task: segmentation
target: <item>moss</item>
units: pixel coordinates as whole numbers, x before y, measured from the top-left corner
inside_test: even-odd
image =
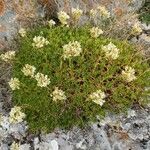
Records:
[[[89,122],[95,121],[97,115],[104,116],[105,112],[109,111],[117,113],[125,111],[135,102],[141,103],[141,97],[145,103],[147,94],[143,87],[149,86],[148,77],[150,74],[147,70],[149,66],[142,56],[141,52],[137,51],[136,48],[125,41],[121,41],[103,38],[102,36],[96,39],[91,38],[89,32],[89,27],[86,26],[78,28],[57,27],[50,29],[43,26],[31,30],[25,38],[21,38],[19,42],[20,46],[19,50],[16,56],[16,60],[13,66],[13,77],[17,77],[22,83],[20,90],[13,91],[13,101],[15,105],[22,106],[27,116],[26,119],[29,125],[30,130],[33,132],[40,130],[48,132],[53,130],[58,127],[67,129],[76,126],[82,127]],[[21,71],[25,64],[35,65],[37,71],[47,75],[50,77],[51,81],[50,85],[45,88],[37,87],[37,82],[33,79],[25,76]],[[83,51],[80,56],[74,57],[69,60],[63,60],[62,56],[63,52],[62,46],[71,41],[80,41]],[[120,50],[119,58],[115,60],[110,60],[106,59],[105,54],[100,47],[109,43],[109,42],[113,42]],[[91,101],[87,101],[87,96],[93,92],[99,89],[108,94],[106,101],[102,107]],[[120,76],[122,70],[127,64],[136,70],[137,79],[133,82],[127,83]],[[54,102],[50,95],[56,86],[66,92],[67,100],[60,102]],[[49,40],[50,44],[40,49],[32,48],[33,37],[41,35]]]

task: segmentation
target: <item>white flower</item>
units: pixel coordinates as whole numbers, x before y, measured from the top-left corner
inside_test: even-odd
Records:
[[[8,83],[11,89],[13,90],[20,89],[20,82],[18,78],[11,78],[11,79]]]
[[[48,21],[48,25],[51,27],[55,25],[57,23],[55,21],[51,19],[51,20]]]
[[[132,27],[132,30],[133,34],[139,34],[143,31],[142,30],[140,26],[139,23],[135,23]]]
[[[103,31],[97,27],[94,27],[90,29],[90,31],[91,37],[95,38],[99,37],[99,35],[103,34]]]
[[[33,41],[32,46],[35,47],[40,48],[44,47],[44,46],[49,44],[49,41],[45,38],[41,36],[35,36],[33,39]]]
[[[20,150],[20,147],[19,149],[20,145],[17,143],[15,142],[14,141],[10,147],[10,150]]]
[[[63,46],[64,54],[63,55],[64,59],[76,56],[79,56],[82,51],[82,49],[80,43],[77,41],[72,41],[74,42],[69,42],[69,43]]]
[[[58,12],[58,18],[62,25],[66,25],[67,24],[67,20],[71,17],[66,13],[67,12],[62,11]]]
[[[23,72],[25,76],[29,76],[34,77],[34,75],[36,68],[35,67],[28,64],[25,64],[25,65],[22,69],[21,71]]]
[[[79,19],[81,16],[83,12],[81,9],[78,8],[74,9],[76,8],[72,8],[72,15],[73,19],[78,20],[79,20]]]
[[[62,100],[66,100],[67,99],[65,95],[65,92],[60,89],[57,88],[59,87],[55,87],[55,88],[51,95],[53,99],[53,101]]]
[[[46,86],[50,84],[50,80],[47,75],[45,75],[41,73],[37,73],[35,76],[35,78],[37,81],[37,86],[42,87],[48,87]]]
[[[0,57],[3,61],[7,62],[13,59],[14,59],[15,55],[15,51],[9,51],[4,54],[1,54]]]
[[[110,11],[109,13],[105,6],[99,6],[97,9],[99,10],[100,16],[107,19],[108,18],[110,18]]]
[[[26,35],[26,30],[24,28],[20,28],[19,30],[19,34],[23,37],[27,36]]]
[[[105,102],[104,98],[106,97],[105,93],[100,90],[96,90],[98,91],[91,93],[93,94],[90,94],[89,98],[94,102],[99,105],[102,106]]]
[[[106,57],[114,59],[117,59],[119,56],[119,50],[114,44],[110,42],[108,45],[104,46],[102,46],[102,50],[105,52],[106,56]]]
[[[91,17],[95,17],[97,13],[97,10],[95,9],[91,9],[90,11],[90,15]]]
[[[11,108],[11,110],[9,114],[9,121],[10,123],[14,123],[14,124],[22,122],[25,117],[25,114],[21,111],[21,107],[17,106],[13,106],[15,107]]]
[[[132,67],[126,66],[125,65],[125,70],[122,71],[122,77],[128,82],[130,82],[136,79],[135,72],[135,71]]]

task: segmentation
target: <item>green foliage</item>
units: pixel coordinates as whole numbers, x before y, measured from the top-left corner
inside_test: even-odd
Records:
[[[148,65],[142,56],[141,52],[136,50],[136,48],[125,41],[121,41],[103,38],[102,36],[96,39],[92,38],[89,33],[90,28],[86,26],[78,28],[56,27],[51,29],[42,26],[30,31],[27,35],[27,37],[21,38],[19,42],[20,46],[18,53],[17,51],[16,59],[13,66],[13,77],[17,77],[21,82],[22,84],[20,89],[13,92],[13,101],[15,105],[22,106],[27,116],[26,119],[29,125],[31,131],[35,132],[41,130],[48,132],[58,127],[65,128],[69,128],[76,125],[82,127],[88,122],[95,121],[97,115],[104,116],[105,112],[109,111],[114,112],[123,112],[135,102],[143,103],[143,98],[145,103],[146,101],[147,94],[144,88],[149,86],[148,78],[150,74],[148,71]],[[36,69],[36,72],[40,72],[46,75],[50,78],[51,82],[47,87],[38,87],[36,80],[29,77],[24,76],[21,70],[25,64],[35,65]],[[62,58],[63,50],[62,46],[69,43],[71,41],[79,41],[83,50],[80,56],[74,57],[65,60]],[[118,59],[114,60],[110,60],[106,59],[105,54],[100,47],[109,43],[110,42],[114,43],[120,50]],[[106,101],[102,107],[92,101],[87,101],[88,95],[95,91],[100,89],[107,94]],[[128,65],[134,68],[136,72],[135,74],[137,78],[136,80],[129,83],[125,82],[121,77],[121,72],[127,64]],[[54,102],[50,95],[56,86],[63,90],[67,96],[67,100],[63,101]],[[40,49],[33,48],[32,44],[34,36],[38,36],[41,35],[46,38],[47,38],[50,44]]]
[[[140,19],[141,21],[146,23],[149,24],[150,24],[150,1],[148,0],[147,0],[144,5],[140,11]]]

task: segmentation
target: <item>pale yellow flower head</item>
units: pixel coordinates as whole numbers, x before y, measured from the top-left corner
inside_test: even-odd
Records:
[[[67,12],[61,11],[59,12],[58,13],[58,18],[62,25],[67,25],[67,22],[69,18],[70,20],[70,16],[66,13]]]
[[[14,141],[11,145],[10,148],[10,150],[20,150],[20,145]]]
[[[102,46],[102,50],[104,51],[107,58],[116,59],[119,57],[119,50],[114,44],[110,42],[108,45]]]
[[[33,39],[33,41],[32,46],[37,48],[41,48],[44,47],[44,46],[49,44],[49,41],[45,38],[41,36],[35,36]]]
[[[23,72],[25,76],[29,76],[34,77],[34,75],[36,68],[35,67],[28,64],[25,64],[25,65],[22,69],[21,71]]]
[[[137,35],[141,33],[142,31],[141,27],[140,27],[139,23],[135,23],[132,27],[132,30],[133,34],[137,34]]]
[[[48,25],[51,27],[55,26],[56,22],[55,21],[51,19],[51,20],[48,21]]]
[[[6,62],[8,62],[14,59],[15,57],[15,51],[9,51],[4,54],[1,54],[0,57],[0,59]]]
[[[105,103],[105,100],[104,100],[106,96],[105,93],[100,90],[96,90],[98,91],[92,93],[92,94],[89,95],[89,99],[96,103],[97,104],[101,106]]]
[[[97,13],[97,10],[95,9],[91,9],[90,11],[90,15],[91,17],[95,17]]]
[[[8,83],[11,89],[13,90],[20,89],[20,82],[18,78],[11,78],[11,79]]]
[[[103,35],[103,32],[100,28],[96,27],[94,27],[90,29],[90,31],[91,37],[96,38],[100,36],[102,33]]]
[[[106,18],[104,19],[110,18],[110,13],[106,8],[105,6],[100,6],[97,8],[99,11],[99,13],[101,17]]]
[[[55,87],[55,88],[51,95],[53,99],[53,101],[59,101],[66,100],[67,99],[64,91],[60,89],[57,88],[59,87]]]
[[[130,82],[136,79],[135,72],[134,68],[127,66],[125,66],[125,70],[122,71],[122,77],[128,82]]]
[[[22,122],[26,115],[21,111],[21,107],[17,106],[16,106],[12,108],[9,114],[9,122],[13,124],[14,122],[14,124]]]
[[[19,31],[19,33],[21,37],[25,37],[26,35],[26,30],[24,28],[20,28]]]
[[[74,20],[79,20],[81,16],[83,13],[83,11],[81,9],[77,8],[72,8],[72,16]]]
[[[64,59],[72,57],[79,56],[82,51],[82,49],[80,43],[77,41],[72,41],[74,42],[69,42],[69,43],[63,46],[64,54],[63,55]]]
[[[46,87],[50,84],[50,80],[47,75],[45,75],[41,73],[38,73],[35,75],[35,79],[37,80],[37,86],[42,87]]]

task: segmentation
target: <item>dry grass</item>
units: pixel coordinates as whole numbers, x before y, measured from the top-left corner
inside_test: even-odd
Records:
[[[16,20],[20,22],[23,25],[28,25],[31,20],[33,21],[33,19],[37,18],[37,8],[38,4],[37,1],[33,0],[14,0],[10,1],[6,1],[6,5],[8,6],[6,6],[9,10],[13,10],[16,14]]]
[[[3,14],[4,10],[5,7],[4,2],[3,0],[0,0],[0,16]]]
[[[138,16],[139,15],[135,14],[130,13],[132,14],[127,14],[117,18],[111,23],[110,24],[109,28],[107,29],[109,30],[105,30],[105,33],[107,37],[120,39],[123,40],[121,39],[126,39],[126,40],[131,37],[131,27],[134,23],[138,21]]]

